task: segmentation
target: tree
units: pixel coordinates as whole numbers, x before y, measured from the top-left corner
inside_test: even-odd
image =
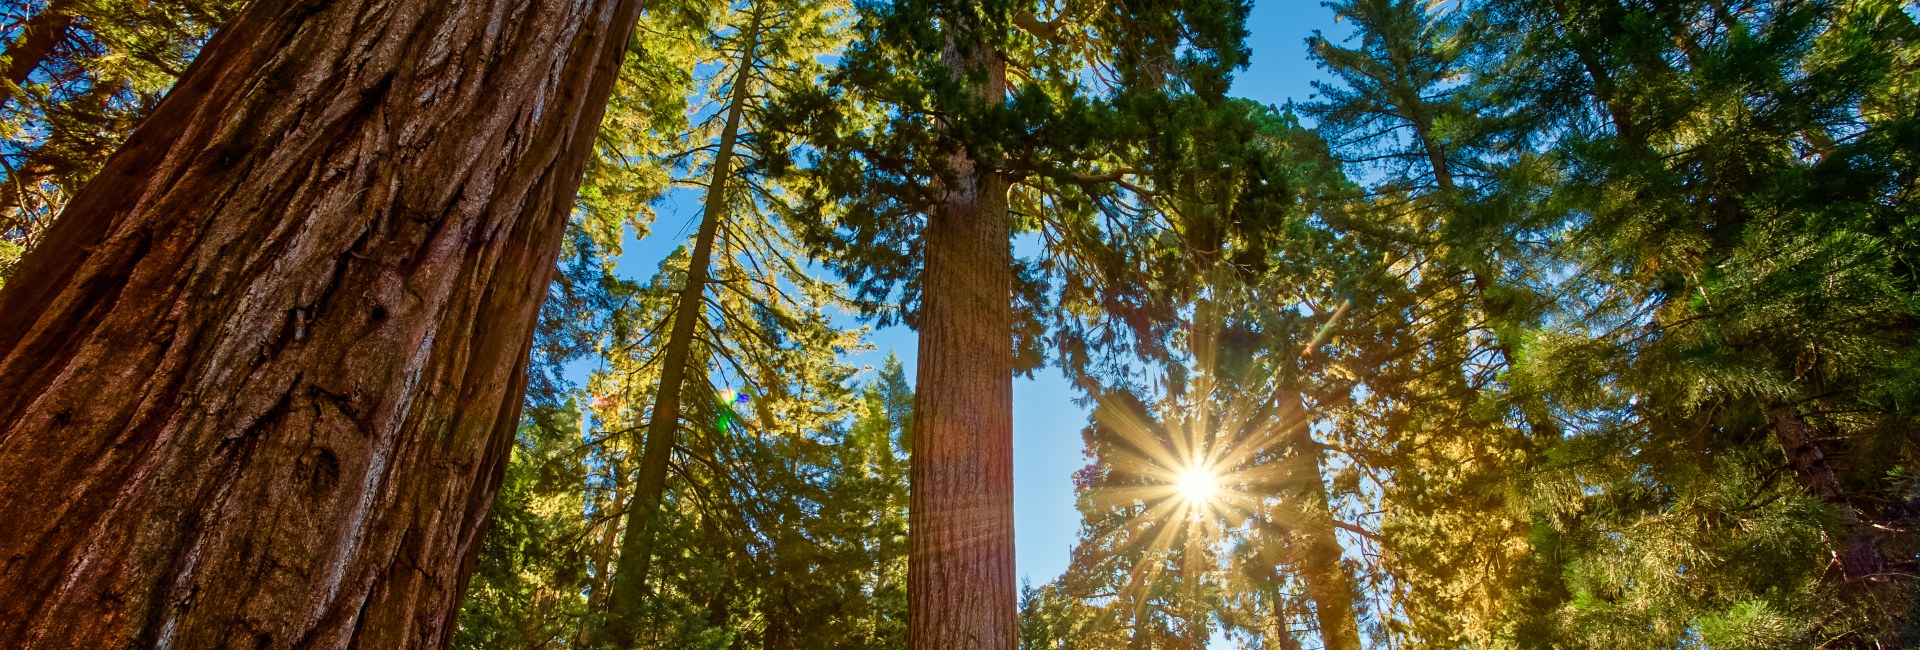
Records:
[[[1177,105],[1219,103],[1232,70],[1243,64],[1244,5],[1233,1],[1111,8],[1073,3],[1035,7],[930,0],[871,7],[854,31],[864,35],[845,55],[834,92],[792,102],[808,144],[773,163],[809,174],[816,203],[841,206],[834,216],[809,223],[809,238],[883,321],[903,321],[920,330],[912,470],[909,644],[915,647],[1012,648],[1016,634],[1012,536],[1011,375],[1039,362],[1040,310],[1046,298],[1036,264],[1014,260],[1011,240],[1019,231],[1040,231],[1055,258],[1100,257],[1103,215],[1135,224],[1141,219],[1124,198],[1150,164],[1142,158]]]
[[[0,131],[7,139],[0,147],[0,282],[4,280],[22,252],[36,244],[59,211],[164,95],[214,29],[238,10],[231,0],[171,0],[164,2],[117,0],[63,0],[47,3],[30,16],[21,16],[15,40],[8,48],[7,79],[14,84],[0,90]],[[23,3],[22,12],[34,9]]]
[[[0,540],[6,603],[0,635],[10,646],[360,644],[378,646],[443,644],[516,426],[532,324],[639,2],[469,4],[466,12],[428,3],[394,5],[369,24],[367,3],[343,2],[292,11],[271,3],[253,4],[212,40],[164,102],[71,204],[0,294],[0,472],[0,515],[15,523]]]
[[[662,361],[660,378],[633,492],[625,515],[627,524],[621,538],[619,567],[613,578],[606,641],[625,648],[633,644],[638,603],[645,594],[646,570],[653,554],[651,526],[664,489],[670,455],[681,419],[680,396],[690,364],[689,352],[707,300],[706,289],[716,233],[728,215],[733,162],[747,101],[754,91],[750,82],[757,67],[763,31],[764,3],[754,3],[737,45],[741,52],[724,111],[725,121],[717,142],[703,212]]]
[[[1389,621],[1386,632],[1425,643],[1487,645],[1524,634],[1558,587],[1551,570],[1532,562],[1527,543],[1534,515],[1514,502],[1543,447],[1563,430],[1544,403],[1512,382],[1521,335],[1540,320],[1543,267],[1530,263],[1551,250],[1553,221],[1530,209],[1538,157],[1500,130],[1512,108],[1474,84],[1477,66],[1499,54],[1486,48],[1475,8],[1393,0],[1355,0],[1327,5],[1355,26],[1348,46],[1318,35],[1309,41],[1314,57],[1336,80],[1316,85],[1319,101],[1303,106],[1342,160],[1371,178],[1369,192],[1338,212],[1335,225],[1375,259],[1352,286],[1354,304],[1342,327],[1345,345],[1329,350],[1328,372],[1348,375],[1352,400],[1329,419],[1340,446],[1358,452],[1357,470],[1373,482],[1384,587],[1392,592],[1401,620]]]
[[[50,2],[21,24],[19,32],[6,49],[7,61],[4,72],[0,74],[7,84],[0,86],[0,105],[12,99],[20,86],[26,83],[28,78],[53,52],[55,46],[66,38],[75,19],[72,2]]]
[[[1910,210],[1911,150],[1890,144],[1909,119],[1880,103],[1912,69],[1913,19],[1890,3],[1673,3],[1650,8],[1609,2],[1558,2],[1540,6],[1492,3],[1495,32],[1539,63],[1501,86],[1537,118],[1530,128],[1553,137],[1564,173],[1552,206],[1573,215],[1564,260],[1595,271],[1580,278],[1568,321],[1607,324],[1544,333],[1525,373],[1571,412],[1603,422],[1551,450],[1574,459],[1633,440],[1631,457],[1556,471],[1539,509],[1550,517],[1572,595],[1565,634],[1599,643],[1664,644],[1697,628],[1706,642],[1731,647],[1908,642],[1914,586],[1889,569],[1907,549],[1904,498],[1912,450],[1902,440],[1908,408],[1883,396],[1909,389],[1913,311],[1895,304],[1912,294],[1911,233],[1891,215]]]
[[[727,52],[725,83],[716,81],[713,91],[723,104],[716,114],[718,132],[709,134],[713,151],[708,169],[701,216],[658,364],[659,376],[625,519],[602,642],[624,647],[635,642],[654,549],[653,531],[666,487],[671,459],[683,425],[682,393],[691,379],[709,381],[710,358],[726,355],[720,330],[742,329],[739,342],[755,351],[727,359],[768,398],[804,391],[807,380],[789,373],[801,363],[779,361],[778,341],[796,338],[821,342],[834,338],[819,313],[819,307],[839,301],[837,291],[820,291],[821,284],[799,272],[783,230],[771,221],[776,190],[734,159],[761,131],[763,111],[753,103],[817,83],[821,68],[812,58],[838,49],[842,33],[832,24],[841,17],[832,4],[761,1],[717,8],[729,19],[717,21],[710,39],[715,51]],[[709,296],[710,271],[718,253],[725,271],[719,296]],[[700,351],[704,330],[713,333]],[[722,415],[733,405],[716,404]],[[697,430],[710,418],[695,418]],[[782,296],[789,287],[800,295]]]

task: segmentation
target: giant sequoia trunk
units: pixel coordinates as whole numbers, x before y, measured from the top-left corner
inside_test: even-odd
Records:
[[[639,0],[335,0],[254,3],[211,41],[168,98],[74,200],[0,294],[0,559],[0,648],[443,646],[516,427],[532,327],[603,106],[639,10]]]
[[[1006,180],[999,172],[976,165],[964,151],[949,158],[950,180],[937,190],[944,200],[929,212],[924,237],[925,262],[921,283],[918,366],[910,472],[908,616],[908,645],[917,650],[944,648],[1013,649],[1016,645],[1016,589],[1013,548],[1011,381],[1013,369],[1011,297],[1013,278]],[[951,45],[945,57],[957,73],[983,72],[969,88],[982,102],[997,103],[1006,100],[1005,62],[986,48]]]

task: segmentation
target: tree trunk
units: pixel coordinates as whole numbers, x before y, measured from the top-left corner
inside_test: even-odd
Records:
[[[596,129],[640,8],[639,0],[476,0],[469,2],[335,0],[253,4],[212,39],[172,93],[70,205],[0,293],[0,522],[0,648],[433,647],[444,645],[515,433],[532,331]]]
[[[107,114],[115,95],[127,87],[127,82],[116,75],[94,79],[84,92],[70,99],[66,110],[47,115],[47,136],[39,145],[23,152],[0,185],[0,240],[10,240],[30,246],[36,239],[35,234],[45,228],[61,206],[60,199],[73,193],[109,154],[103,142],[121,129]],[[60,190],[51,197],[38,193],[29,197],[28,189],[40,187],[44,179],[52,179]]]
[[[730,210],[727,199],[732,160],[746,103],[753,96],[749,88],[758,45],[761,11],[756,7],[745,37],[747,43],[731,89],[729,106],[710,172],[712,177],[704,198],[703,213],[686,274],[686,283],[678,301],[662,367],[662,374],[647,429],[633,495],[628,508],[605,626],[600,643],[622,648],[633,646],[638,636],[639,607],[647,592],[646,580],[653,551],[653,520],[659,510],[681,415],[681,399],[693,340],[705,309],[705,293],[716,232]]]
[[[1312,438],[1310,422],[1300,396],[1293,394],[1288,399],[1292,402],[1284,406],[1282,422],[1288,429],[1289,444],[1300,472],[1293,482],[1298,495],[1293,504],[1298,515],[1290,528],[1296,542],[1298,568],[1308,596],[1313,602],[1323,646],[1328,650],[1358,650],[1362,647],[1355,612],[1352,580],[1341,560],[1344,552],[1336,536],[1333,514],[1323,478],[1322,447]]]
[[[729,629],[732,624],[732,603],[735,596],[736,582],[730,566],[725,579],[719,588],[708,594],[705,603],[708,610],[707,625],[708,629]],[[706,544],[715,552],[723,565],[733,560],[728,536],[722,531],[712,517],[702,517],[702,530]]]
[[[16,96],[16,88],[26,82],[31,74],[50,56],[57,45],[66,39],[75,20],[69,0],[54,0],[26,22],[20,33],[4,52],[9,58],[3,74],[8,83],[0,88],[0,109]]]
[[[1846,530],[1835,558],[1845,579],[1850,581],[1863,579],[1880,573],[1886,563],[1875,539],[1874,526],[1862,519],[1850,503],[1836,473],[1815,440],[1812,428],[1791,404],[1779,401],[1769,401],[1765,406],[1767,416],[1800,484],[1811,493],[1834,508]]]
[[[927,215],[912,449],[910,465],[908,647],[917,650],[949,648],[1008,650],[1016,647],[1017,584],[1014,573],[1011,402],[1011,379],[1013,371],[1011,297],[1013,279],[1006,181],[998,172],[976,166],[964,150],[947,161],[952,185],[935,189],[945,199]],[[945,58],[957,73],[985,71],[969,87],[974,96],[987,103],[1002,103],[1006,98],[1005,63],[985,48],[950,44]]]
[[[604,524],[604,529],[592,545],[589,559],[590,573],[586,580],[588,595],[586,606],[586,616],[581,617],[579,624],[569,641],[574,647],[586,647],[595,629],[595,616],[605,611],[611,585],[610,570],[615,560],[614,554],[621,532],[615,521],[609,521]],[[607,504],[626,504],[627,500],[624,492],[625,484],[616,479],[613,493]],[[612,471],[616,477],[625,476],[624,467],[616,465]]]

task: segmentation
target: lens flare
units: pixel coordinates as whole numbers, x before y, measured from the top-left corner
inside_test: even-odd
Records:
[[[1184,471],[1179,475],[1175,485],[1180,497],[1193,504],[1200,505],[1209,504],[1220,494],[1219,477],[1205,468],[1192,468]]]

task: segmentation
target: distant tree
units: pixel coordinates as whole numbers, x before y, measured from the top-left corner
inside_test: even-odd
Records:
[[[1229,1],[1117,7],[1074,4],[1028,7],[937,0],[866,6],[831,93],[789,103],[806,136],[790,161],[816,183],[812,197],[840,209],[812,224],[809,239],[851,284],[872,313],[919,329],[912,477],[909,646],[1014,648],[1017,629],[1012,537],[1011,376],[1038,365],[1046,297],[1040,267],[1064,263],[1061,273],[1093,272],[1110,250],[1103,228],[1138,230],[1145,221],[1129,198],[1151,163],[1144,156],[1182,108],[1220,103],[1232,70],[1244,64],[1244,4]],[[1044,260],[1015,260],[1013,237],[1035,231],[1049,248]]]

